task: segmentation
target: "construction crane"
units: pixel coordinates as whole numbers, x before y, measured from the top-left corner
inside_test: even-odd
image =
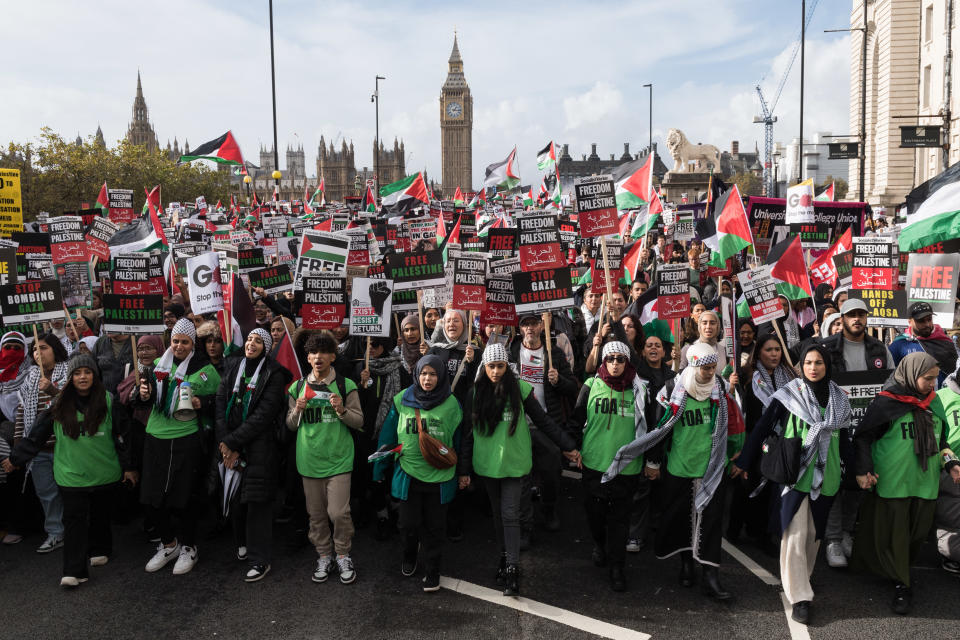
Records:
[[[773,115],[798,52],[801,44],[799,30],[790,57],[771,103],[768,105],[760,85],[764,79],[763,77],[755,87],[760,101],[761,115],[754,117],[753,123],[764,124],[764,148],[763,181],[765,193],[768,197],[775,193],[774,176],[772,169],[773,142],[773,125],[778,119]],[[805,17],[806,27],[809,25],[819,0],[812,0]]]

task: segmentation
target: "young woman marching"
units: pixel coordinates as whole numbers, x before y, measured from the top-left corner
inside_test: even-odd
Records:
[[[57,437],[52,461],[54,476],[63,499],[64,546],[62,587],[75,587],[89,579],[88,567],[105,565],[112,552],[110,514],[116,485],[122,479],[135,485],[138,479],[128,448],[121,444],[126,430],[125,410],[119,410],[101,381],[96,361],[88,354],[79,354],[69,361],[64,386],[51,407],[38,418],[29,436],[20,441],[2,465],[5,471],[24,466],[40,452],[50,436]]]
[[[402,575],[410,577],[416,572],[419,560],[423,561],[426,573],[423,582],[423,591],[428,592],[438,591],[441,552],[445,530],[447,506],[454,496],[457,488],[455,461],[451,463],[449,454],[458,450],[462,417],[461,407],[451,392],[446,368],[442,359],[433,355],[426,355],[418,361],[414,371],[414,383],[394,397],[393,407],[384,422],[379,439],[380,450],[389,450],[402,445],[397,454],[392,483],[392,495],[401,501],[398,524],[403,540]],[[388,466],[385,459],[379,459],[374,466],[374,481],[382,481]],[[421,431],[427,443],[421,448]]]
[[[245,464],[240,491],[240,503],[233,514],[234,534],[238,547],[247,547],[250,566],[244,581],[252,583],[263,578],[270,569],[273,515],[273,497],[278,474],[277,428],[281,425],[284,414],[284,392],[291,378],[288,371],[267,355],[272,348],[272,335],[265,330],[258,328],[250,332],[244,345],[244,357],[229,362],[216,396],[216,439],[224,466],[228,469],[239,469],[241,456]]]
[[[733,463],[731,477],[746,476],[757,460],[765,438],[775,429],[785,438],[799,438],[803,443],[796,483],[782,488],[780,504],[780,529],[782,533],[780,548],[781,579],[787,600],[793,605],[792,618],[807,625],[813,592],[810,581],[821,539],[824,535],[828,513],[841,482],[841,456],[849,460],[848,431],[852,409],[846,393],[830,379],[830,357],[820,345],[810,345],[801,356],[802,378],[783,382],[768,400],[765,412],[751,433],[742,453]]]
[[[637,490],[639,475],[642,471],[642,461],[638,458],[617,470],[616,474],[602,482],[603,472],[608,469],[618,450],[646,433],[645,406],[647,389],[630,363],[631,350],[624,342],[614,341],[603,346],[602,359],[596,377],[588,379],[580,391],[572,422],[583,433],[581,450],[586,514],[594,542],[593,561],[599,567],[609,565],[610,586],[615,592],[627,589],[626,579],[623,571],[633,497]]]
[[[901,359],[892,377],[868,407],[855,432],[857,482],[862,489],[874,489],[864,501],[860,511],[860,526],[854,542],[853,566],[896,581],[892,610],[901,616],[910,612],[912,598],[910,568],[928,535],[934,519],[941,467],[947,470],[955,483],[960,483],[960,463],[947,444],[947,430],[939,415],[943,415],[942,400],[935,393],[939,369],[936,359],[924,352],[913,352]]]
[[[703,566],[703,592],[718,600],[728,600],[733,596],[720,585],[718,571],[720,561],[724,502],[724,469],[733,455],[738,455],[743,441],[743,431],[731,427],[728,400],[724,383],[717,375],[717,352],[709,343],[695,343],[687,351],[689,365],[681,372],[670,396],[666,414],[656,429],[619,449],[603,479],[607,482],[642,454],[649,451],[645,471],[647,478],[662,480],[660,490],[664,508],[655,541],[655,553],[661,559],[680,554],[681,560],[680,582],[684,586],[692,586],[694,581],[694,560]],[[666,442],[666,466],[661,465],[661,452],[656,445]],[[665,396],[662,390],[658,400]]]
[[[171,330],[170,346],[158,360],[152,373],[142,378],[139,393],[140,402],[150,404],[152,409],[145,430],[141,499],[150,522],[158,529],[161,540],[156,552],[146,565],[146,572],[156,572],[176,559],[173,574],[180,575],[189,572],[197,562],[196,527],[200,508],[198,490],[201,475],[204,471],[203,432],[211,422],[220,376],[203,351],[195,349],[196,331],[194,323],[186,318],[179,318]],[[192,405],[197,413],[183,420],[174,416],[183,394],[187,392],[192,393]]]
[[[481,368],[469,403],[472,428],[464,430],[462,450],[458,466],[461,489],[469,485],[471,471],[475,471],[485,484],[494,518],[495,532],[501,553],[496,582],[504,585],[504,595],[518,595],[520,576],[519,558],[520,548],[520,505],[522,478],[532,469],[532,446],[528,421],[533,423],[562,450],[569,461],[578,462],[580,458],[573,439],[546,414],[534,395],[530,384],[517,378],[508,365],[508,355],[505,347],[495,341],[486,347],[481,362]]]

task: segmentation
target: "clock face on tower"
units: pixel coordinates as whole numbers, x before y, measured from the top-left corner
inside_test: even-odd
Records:
[[[462,106],[457,102],[448,102],[446,109],[446,113],[448,117],[453,118],[460,118],[463,113]]]

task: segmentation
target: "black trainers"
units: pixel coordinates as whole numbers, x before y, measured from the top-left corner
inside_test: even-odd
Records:
[[[271,566],[262,564],[251,565],[251,567],[245,575],[244,581],[249,583],[258,581],[264,578],[267,573],[269,573]]]
[[[418,565],[418,559],[417,554],[410,555],[404,554],[401,565],[401,572],[404,577],[411,577],[416,573]]]
[[[960,574],[960,563],[959,563],[944,556],[941,556],[941,568],[945,571],[955,574]]]
[[[895,591],[893,600],[891,604],[891,608],[893,612],[899,615],[906,615],[910,612],[912,603],[912,593],[910,587],[899,583],[895,587]]]
[[[423,580],[423,592],[435,592],[440,589],[439,576],[439,571],[428,571]]]
[[[793,604],[792,612],[791,616],[794,621],[804,625],[808,624],[810,611],[810,601],[800,601]]]

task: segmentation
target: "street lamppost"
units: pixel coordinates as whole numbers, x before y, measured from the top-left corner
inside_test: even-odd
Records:
[[[274,169],[271,175],[275,182],[275,189],[276,199],[278,202],[280,198],[279,191],[279,187],[282,175],[279,169]]]
[[[779,152],[775,151],[772,154],[774,174],[774,194],[768,194],[768,198],[769,197],[779,198],[779,187],[778,174],[779,162],[781,155]]]
[[[272,174],[276,185],[279,189],[280,179],[278,153],[277,130],[276,105],[275,74],[274,51],[273,22],[272,0],[269,0],[269,18],[270,40],[271,74],[272,101],[273,111],[273,138],[274,162],[275,170]]]
[[[652,83],[649,84],[644,84],[643,87],[649,88],[649,134],[648,149],[648,153],[653,154],[652,143]]]
[[[379,191],[379,116],[379,90],[378,86],[379,80],[386,79],[383,76],[375,75],[375,91],[371,98],[371,102],[375,103],[375,135],[374,158],[375,189]]]
[[[246,187],[247,201],[247,205],[250,206],[250,186],[252,179],[250,175],[246,175],[243,177],[243,181]]]
[[[865,194],[865,162],[866,140],[866,74],[868,25],[867,12],[867,0],[864,0],[862,9],[863,17],[863,26],[844,29],[830,29],[823,32],[848,32],[857,31],[861,32],[861,62],[860,121],[860,131],[859,168],[858,201],[864,202]]]

